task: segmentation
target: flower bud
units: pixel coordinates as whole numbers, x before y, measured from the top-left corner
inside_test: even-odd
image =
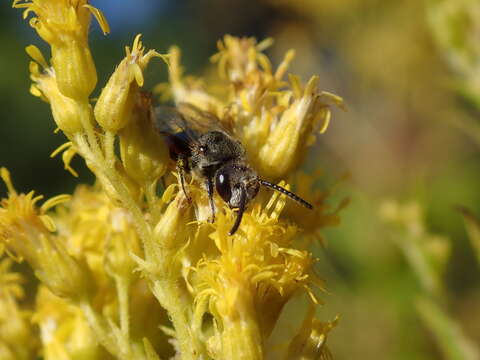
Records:
[[[58,89],[63,95],[76,100],[85,101],[96,86],[97,78],[95,66],[88,45],[88,33],[92,13],[96,18],[105,34],[110,30],[105,19],[99,10],[89,5],[86,0],[34,0],[25,3],[15,0],[13,6],[17,8],[25,8],[24,17],[27,17],[29,13],[33,13],[37,16],[30,19],[30,24],[45,41],[51,46],[52,62],[56,74]]]
[[[115,208],[111,210],[109,222],[112,224],[106,242],[104,257],[105,268],[112,277],[119,276],[125,279],[130,279],[135,271],[136,264],[132,258],[131,254],[140,255],[141,251],[140,243],[136,231],[129,214],[125,209],[119,208]]]
[[[87,99],[96,86],[97,80],[96,68],[89,49],[86,43],[73,41],[67,45],[61,46],[52,46],[52,64],[56,73],[58,88],[63,95],[76,100],[82,100]]]
[[[122,161],[126,172],[129,176],[140,184],[154,181],[160,177],[165,173],[169,159],[167,147],[162,137],[155,129],[152,122],[151,99],[146,95],[139,93],[133,114],[133,121],[119,133],[120,139],[120,152]]]
[[[143,72],[152,57],[160,56],[156,51],[151,50],[144,54],[145,50],[140,40],[140,35],[136,36],[132,48],[126,47],[126,55],[110,78],[106,86],[102,91],[95,107],[95,116],[99,124],[106,130],[116,132],[124,127],[131,121],[136,100],[139,89],[144,84]]]
[[[151,254],[152,255],[158,257],[154,260],[163,262],[172,260],[177,251],[187,243],[189,232],[189,228],[187,224],[190,220],[190,212],[188,208],[188,202],[183,193],[179,192],[176,197],[168,206],[161,219],[155,227],[153,233],[155,249]],[[166,254],[168,254],[173,253],[171,259],[166,259]],[[146,248],[146,253],[148,252]]]
[[[80,131],[82,127],[79,116],[80,110],[77,102],[66,96],[61,93],[57,85],[56,75],[54,69],[50,67],[46,67],[47,63],[36,46],[31,45],[26,48],[27,53],[37,62],[30,62],[30,68],[31,78],[34,83],[30,88],[30,92],[34,95],[42,98],[50,104],[54,121],[61,130],[67,133],[74,133]],[[41,72],[39,65],[46,66]]]
[[[322,115],[322,105],[319,98],[319,94],[317,89],[318,77],[312,77],[303,92],[299,94],[282,114],[269,135],[266,142],[260,150],[258,157],[260,171],[263,175],[273,179],[283,178],[291,172],[298,164],[303,156],[308,145],[308,140],[314,130],[314,124],[319,121],[317,117]]]

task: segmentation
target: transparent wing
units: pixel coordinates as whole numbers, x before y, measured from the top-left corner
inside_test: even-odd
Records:
[[[187,136],[191,142],[195,142],[203,134],[210,131],[220,131],[230,135],[231,131],[224,126],[216,116],[208,112],[199,109],[193,105],[186,103],[180,103],[175,107],[160,106],[155,109],[155,116],[157,129],[163,133],[173,135],[182,133],[182,136]]]

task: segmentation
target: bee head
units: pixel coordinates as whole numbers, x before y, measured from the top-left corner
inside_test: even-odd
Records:
[[[224,201],[232,208],[238,208],[238,214],[235,222],[229,234],[233,235],[239,227],[247,203],[253,199],[257,194],[261,185],[282,193],[305,207],[309,209],[313,209],[312,205],[297,195],[280,186],[265,180],[259,179],[255,171],[248,166],[231,163],[222,167],[216,172],[215,179],[215,186],[217,191]]]
[[[257,174],[249,167],[236,164],[227,164],[219,169],[216,173],[215,180],[215,186],[218,193],[227,204],[232,208],[241,208],[242,196],[245,196],[245,203],[247,203],[257,195],[260,185]]]
[[[257,195],[260,185],[257,174],[249,167],[233,163],[234,164],[228,164],[222,167],[216,172],[215,181],[215,187],[218,193],[227,204],[232,208],[237,208],[238,212],[236,220],[232,228],[228,234],[233,235],[239,227],[247,203]]]

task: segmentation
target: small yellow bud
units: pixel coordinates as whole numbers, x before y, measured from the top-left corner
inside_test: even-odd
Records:
[[[97,121],[104,129],[114,132],[116,132],[124,127],[131,121],[133,109],[135,105],[137,95],[144,82],[143,72],[151,59],[156,56],[161,56],[156,51],[151,50],[144,54],[145,49],[140,40],[140,35],[136,36],[132,48],[126,47],[126,55],[110,78],[107,84],[101,93],[94,110]]]
[[[58,239],[45,237],[41,237],[42,246],[37,249],[38,258],[37,259],[37,266],[33,266],[37,277],[55,294],[60,297],[76,300],[86,297],[90,294],[92,288],[93,280],[87,265],[70,256],[65,248]]]
[[[13,6],[17,8],[25,8],[24,15],[25,19],[31,12],[37,16],[30,19],[30,24],[45,41],[51,46],[52,62],[56,75],[58,88],[63,95],[78,100],[85,101],[96,86],[97,78],[96,69],[88,45],[88,33],[92,13],[96,18],[105,34],[109,31],[108,24],[99,10],[87,4],[87,0],[34,0],[23,2],[19,0],[15,0]]]
[[[165,173],[169,159],[167,147],[163,139],[153,126],[152,121],[151,101],[150,97],[143,93],[139,93],[133,115],[133,121],[119,133],[121,158],[126,172],[129,176],[140,184],[144,184],[147,182],[153,182]]]
[[[153,239],[155,239],[155,245],[158,246],[157,250],[155,254],[160,257],[154,260],[165,262],[163,261],[172,261],[172,258],[168,259],[163,255],[171,252],[175,253],[187,243],[189,231],[187,224],[190,219],[190,214],[188,201],[182,192],[178,192],[176,197],[168,206],[160,221],[155,227],[153,233]]]
[[[302,92],[297,78],[292,78],[293,93],[295,97],[289,106],[281,115],[269,135],[265,144],[260,150],[258,158],[261,173],[270,178],[277,179],[287,176],[294,168],[298,166],[302,157],[304,156],[306,147],[309,145],[309,138],[315,130],[315,127],[318,123],[318,117],[324,115],[323,110],[325,106],[321,102],[317,88],[318,77],[312,77]]]
[[[133,222],[129,213],[121,208],[112,208],[109,218],[111,226],[107,239],[104,256],[105,268],[112,277],[119,276],[126,280],[131,278],[134,273],[136,265],[131,255],[133,254],[140,256],[141,251],[140,244]]]
[[[314,318],[315,312],[315,307],[311,306],[297,335],[292,340],[289,346],[286,359],[322,359],[330,358],[331,355],[326,345],[327,338],[329,333],[336,325],[339,319],[337,318],[330,322],[322,322]]]
[[[89,49],[86,43],[80,43],[75,41],[65,46],[52,46],[52,63],[56,73],[58,86],[59,89],[64,95],[76,100],[85,100],[95,88],[97,81],[96,69]]]
[[[79,118],[80,110],[77,102],[66,96],[61,93],[57,85],[57,81],[54,69],[50,67],[45,67],[47,64],[39,50],[35,46],[31,45],[26,48],[27,53],[37,62],[30,62],[30,68],[31,78],[34,83],[31,87],[30,92],[35,96],[39,96],[50,104],[54,120],[58,127],[64,132],[72,134],[81,130],[82,126]],[[41,71],[39,65],[45,68]]]

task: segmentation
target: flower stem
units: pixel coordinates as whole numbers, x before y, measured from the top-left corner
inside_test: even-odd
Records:
[[[104,143],[105,148],[106,160],[110,167],[113,167],[115,163],[115,135],[112,131],[106,130],[105,135],[105,145]]]
[[[129,280],[122,276],[117,275],[115,278],[115,282],[116,286],[117,294],[119,301],[120,325],[124,338],[130,341],[129,315],[129,290],[130,284]]]
[[[114,335],[110,330],[108,325],[105,320],[95,311],[89,302],[83,302],[79,304],[87,320],[97,337],[99,343],[111,354],[117,358],[121,360],[130,360],[127,352],[123,351],[117,342]]]
[[[187,311],[191,306],[190,302],[186,301],[184,293],[175,282],[168,280],[154,280],[152,290],[155,296],[160,303],[167,311],[175,329],[176,336],[181,354],[181,360],[194,360],[206,358],[206,355],[202,356],[206,351],[202,348],[201,343],[194,335],[191,330],[190,323],[191,323]]]

